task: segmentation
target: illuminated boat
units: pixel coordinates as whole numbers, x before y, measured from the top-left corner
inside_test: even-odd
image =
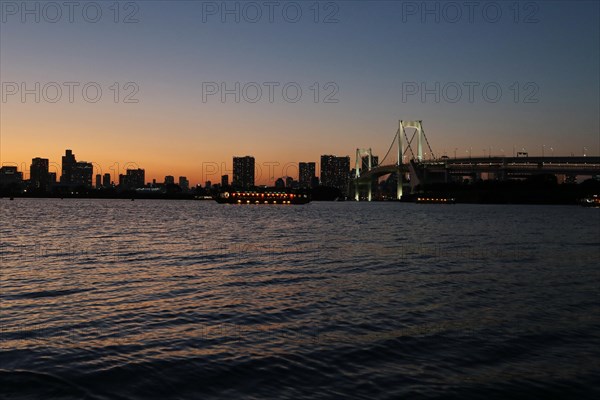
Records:
[[[596,195],[594,195],[582,199],[580,202],[581,205],[585,207],[600,207],[600,196]]]
[[[310,203],[310,197],[308,194],[300,193],[270,192],[242,191],[225,191],[217,194],[214,198],[218,203],[225,204],[274,204],[295,205]]]
[[[416,203],[423,204],[455,204],[455,201],[456,202],[454,198],[444,197],[424,196],[420,196],[416,198]]]

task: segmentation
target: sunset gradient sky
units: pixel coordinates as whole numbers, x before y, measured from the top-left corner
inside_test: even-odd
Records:
[[[494,23],[481,12],[486,2],[479,2],[471,22],[465,8],[458,23],[442,12],[445,2],[428,2],[435,13],[438,6],[440,19],[437,23],[434,13],[423,16],[411,6],[421,7],[422,2],[362,1],[320,2],[318,23],[314,23],[315,2],[298,0],[302,15],[296,24],[285,19],[280,1],[271,23],[267,14],[253,24],[254,10],[240,11],[240,23],[234,22],[235,15],[208,14],[212,6],[225,7],[223,2],[179,1],[137,1],[134,8],[120,3],[119,23],[114,22],[113,2],[98,2],[104,14],[96,24],[85,20],[79,7],[70,23],[66,15],[53,24],[49,8],[37,23],[30,14],[23,24],[21,14],[3,4],[0,28],[0,75],[3,90],[0,117],[0,164],[29,167],[32,157],[49,158],[58,169],[65,149],[72,149],[78,159],[96,163],[98,173],[122,171],[128,163],[146,169],[146,180],[162,181],[165,175],[187,176],[193,185],[229,172],[233,155],[254,155],[258,164],[277,162],[273,178],[288,174],[296,177],[297,169],[281,170],[288,163],[319,160],[320,154],[354,155],[356,147],[370,147],[382,157],[393,139],[399,120],[421,119],[435,153],[463,156],[470,147],[474,155],[482,155],[491,145],[493,154],[512,154],[513,146],[538,156],[545,144],[546,155],[581,155],[585,146],[588,155],[600,155],[599,3],[594,1],[522,2],[516,15],[511,2],[498,2],[503,15]],[[229,95],[223,103],[217,94],[203,101],[203,82],[224,82],[232,89],[236,82],[279,82],[272,104],[265,89],[260,100],[254,103]],[[432,88],[437,84],[479,82],[471,103],[465,86],[461,100],[452,102],[456,92],[441,93],[440,101],[402,92],[411,81]],[[66,88],[57,102],[46,101],[55,92],[41,93],[39,104],[32,93],[21,102],[21,93],[10,94],[11,82],[33,88],[38,81],[41,87],[50,82],[80,82],[71,104]],[[96,82],[102,89],[102,97],[97,103],[85,102],[80,89],[86,82]],[[304,91],[296,104],[284,100],[280,87],[295,81]],[[504,91],[498,102],[485,101],[480,88],[490,82]],[[138,103],[123,103],[126,82],[136,83]],[[335,83],[337,103],[324,103],[327,82]],[[111,86],[117,81],[121,89],[119,101],[115,103]],[[273,183],[265,167],[258,183]],[[538,102],[524,103],[523,99],[533,88],[540,89],[530,97]],[[319,102],[314,101],[313,83],[320,84]],[[138,23],[121,22],[132,11]],[[514,82],[519,88],[519,101],[514,101]],[[328,14],[339,22],[322,23]],[[237,2],[227,2],[227,7],[234,10]]]

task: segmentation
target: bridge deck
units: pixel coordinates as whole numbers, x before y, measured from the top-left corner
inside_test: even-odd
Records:
[[[433,160],[425,160],[414,165],[418,168],[422,168],[429,172],[437,173],[446,172],[451,174],[489,172],[523,173],[527,174],[536,173],[570,174],[587,175],[600,175],[600,157],[578,156],[550,156],[546,157],[489,157],[467,158],[448,158]],[[396,172],[399,167],[394,164],[375,167],[368,171],[362,171],[359,181],[365,181]],[[404,164],[400,167],[404,173],[409,172],[409,164]]]

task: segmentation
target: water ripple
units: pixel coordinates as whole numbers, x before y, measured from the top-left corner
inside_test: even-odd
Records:
[[[212,203],[155,201],[1,199],[0,254],[0,398],[114,399],[263,398],[304,399],[371,398],[597,398],[600,350],[600,242],[596,241],[600,212],[579,207],[481,206],[424,207],[397,203],[315,203],[301,207],[226,207]]]

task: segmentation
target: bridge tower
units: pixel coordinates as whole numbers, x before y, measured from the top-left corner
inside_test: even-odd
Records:
[[[423,159],[423,141],[425,141],[433,157],[433,152],[428,142],[423,129],[422,120],[408,121],[400,120],[397,134],[398,148],[398,159],[397,157],[398,173],[397,200],[400,200],[403,194],[402,185],[403,181],[402,166],[404,163],[404,154],[406,150],[410,150],[414,159],[420,163]],[[414,133],[409,141],[406,132],[406,128],[416,129]],[[416,156],[411,145],[416,136],[417,145]],[[406,147],[402,138],[406,138],[407,142]]]
[[[368,160],[367,171],[369,171],[373,168],[372,161],[372,152],[371,148],[367,149],[356,148],[356,156],[355,169],[356,173],[355,180],[355,200],[358,201],[360,200],[359,191],[359,182],[358,178],[360,178],[362,170],[362,158],[365,154]],[[368,192],[368,201],[372,201],[372,183],[369,179]]]

